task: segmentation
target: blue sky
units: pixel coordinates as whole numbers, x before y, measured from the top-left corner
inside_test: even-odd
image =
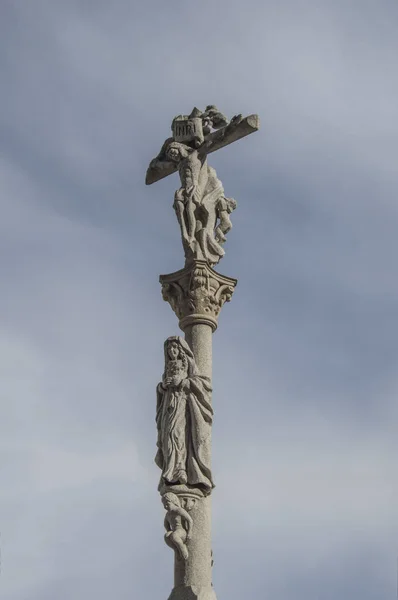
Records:
[[[231,304],[224,306],[214,341],[214,390],[213,467],[217,485],[213,497],[214,583],[219,599],[386,600],[396,596],[397,521],[398,193],[398,4],[391,0],[249,0],[237,6],[223,0],[152,2],[85,0],[3,0],[0,7],[0,64],[2,83],[0,120],[1,252],[0,340],[2,417],[0,424],[2,467],[0,472],[1,588],[5,600],[59,600],[167,598],[172,586],[172,552],[163,544],[163,510],[157,492],[158,471],[155,463],[155,388],[163,369],[163,340],[178,333],[176,318],[161,296],[158,276],[183,267],[183,253],[172,205],[177,175],[146,188],[145,170],[169,133],[172,116],[214,103],[227,115],[259,113],[261,131],[210,156],[227,193],[239,201],[219,272],[240,280]]]

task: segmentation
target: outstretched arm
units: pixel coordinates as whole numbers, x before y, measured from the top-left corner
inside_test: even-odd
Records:
[[[241,119],[239,114],[231,120],[230,124],[210,134],[202,145],[198,150],[200,156],[204,156],[221,148],[258,130],[260,125],[258,115],[254,114]],[[161,160],[161,167],[153,162],[148,169],[146,177],[146,184],[149,185],[177,171],[177,167],[175,163]]]
[[[167,160],[165,153],[167,147],[173,140],[173,138],[168,138],[164,143],[158,155],[153,159],[151,161],[147,170],[146,177],[146,184],[149,185],[177,171],[178,168],[176,164],[171,161]]]
[[[244,118],[240,113],[232,118],[228,125],[211,133],[207,138],[204,144],[200,147],[201,152],[203,148],[204,153],[207,154],[213,152],[258,130],[260,125],[258,115],[254,114]]]

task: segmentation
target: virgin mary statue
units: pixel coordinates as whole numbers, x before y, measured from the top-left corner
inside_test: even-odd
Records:
[[[164,344],[165,356],[165,369],[162,380],[157,387],[157,405],[156,418],[158,433],[156,463],[162,471],[162,479],[165,484],[180,484],[198,487],[205,493],[210,491],[214,486],[212,479],[210,463],[211,451],[211,429],[213,413],[211,405],[211,388],[210,379],[198,373],[193,354],[186,341],[182,337],[174,336],[168,338]]]

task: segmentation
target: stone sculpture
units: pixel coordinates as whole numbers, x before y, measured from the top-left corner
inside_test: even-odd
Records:
[[[167,492],[162,497],[163,505],[167,512],[165,517],[164,524],[166,530],[165,539],[166,544],[176,551],[177,551],[181,559],[187,560],[189,555],[186,542],[190,539],[193,525],[193,520],[187,511],[181,505],[179,497],[175,494],[171,492]]]
[[[155,462],[162,469],[161,484],[181,484],[201,489],[207,494],[214,486],[212,479],[210,463],[211,452],[210,441],[213,412],[211,405],[211,386],[209,378],[199,374],[192,351],[184,339],[176,335],[167,339],[164,345],[165,357],[165,369],[162,380],[157,386],[157,402],[156,419],[158,432],[157,451]]]
[[[220,138],[232,133],[243,120],[242,115],[237,115],[230,121],[211,104],[203,113],[195,107],[190,115],[180,115],[174,118],[172,124],[173,137],[166,140],[158,156],[150,162],[147,178],[154,172],[169,168],[170,162],[179,171],[181,186],[175,193],[174,207],[180,227],[186,262],[188,264],[195,260],[204,260],[213,267],[225,254],[223,246],[226,240],[226,235],[233,226],[229,216],[236,207],[236,201],[225,196],[222,184],[218,178],[215,169],[208,165],[207,156],[220,142]],[[211,133],[213,128],[222,132],[223,136],[213,137]]]
[[[185,335],[185,339],[177,336],[169,337],[164,344],[165,366],[162,380],[157,387],[156,421],[157,425],[157,452],[155,461],[161,470],[159,490],[166,513],[164,523],[166,531],[165,541],[175,551],[174,584],[169,600],[216,600],[212,579],[213,558],[211,544],[211,493],[214,486],[211,468],[211,432],[213,419],[211,378],[212,374],[212,335],[218,325],[219,314],[224,303],[230,301],[237,281],[216,272],[213,268],[223,256],[226,237],[232,226],[230,215],[236,207],[236,201],[225,196],[223,187],[215,171],[206,161],[209,154],[259,129],[259,120],[257,114],[244,118],[239,114],[230,121],[213,105],[209,105],[204,112],[196,108],[188,115],[179,115],[172,120],[172,136],[165,141],[157,157],[151,161],[146,176],[146,183],[151,184],[178,171],[181,184],[174,197],[174,208],[180,228],[185,257],[184,269],[160,277],[163,299],[169,302]]]

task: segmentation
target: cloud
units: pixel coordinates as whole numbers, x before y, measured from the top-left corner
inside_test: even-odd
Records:
[[[162,541],[163,511],[156,492],[158,471],[153,462],[155,440],[154,389],[163,369],[163,339],[178,332],[176,318],[161,297],[157,275],[181,268],[182,254],[172,204],[176,177],[146,188],[144,171],[168,134],[173,115],[215,101],[226,114],[259,112],[263,124],[260,132],[211,156],[227,193],[239,200],[220,272],[240,279],[231,304],[224,306],[214,341],[214,516],[215,586],[219,597],[337,598],[384,599],[395,593],[396,449],[397,277],[396,141],[397,137],[396,8],[393,2],[347,2],[250,2],[238,9],[225,2],[204,2],[194,10],[189,3],[143,5],[127,2],[38,2],[30,3],[3,2],[0,39],[4,94],[1,124],[0,312],[2,492],[0,500],[3,590],[9,600],[60,598],[155,596],[167,594],[172,587],[172,554]]]

